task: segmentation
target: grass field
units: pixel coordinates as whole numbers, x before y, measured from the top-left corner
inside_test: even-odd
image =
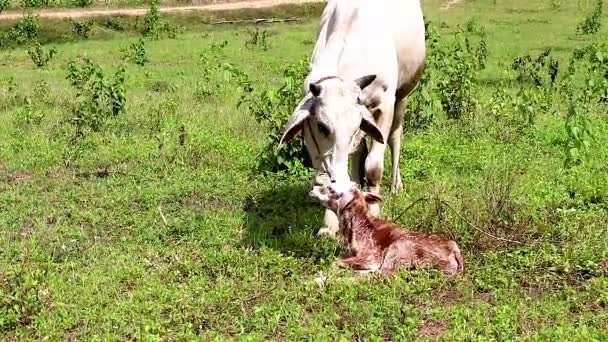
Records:
[[[608,340],[608,108],[600,104],[587,114],[593,137],[585,163],[565,167],[565,110],[534,112],[535,120],[524,127],[509,124],[520,120],[517,112],[494,112],[486,105],[497,88],[516,86],[513,77],[502,72],[518,56],[539,53],[550,46],[563,69],[574,48],[608,40],[606,14],[601,31],[593,36],[578,36],[575,29],[592,7],[592,2],[508,1],[470,1],[440,11],[440,1],[424,1],[425,14],[445,37],[473,17],[486,30],[488,47],[487,66],[475,81],[481,88],[474,95],[480,103],[475,112],[457,121],[438,116],[429,127],[404,134],[401,169],[406,191],[390,196],[385,173],[383,214],[415,230],[439,232],[455,239],[465,252],[466,274],[451,279],[436,271],[402,271],[391,280],[354,278],[352,273],[331,267],[342,248],[332,240],[315,236],[323,210],[306,197],[311,180],[302,176],[257,172],[258,156],[266,145],[268,132],[244,108],[236,109],[239,91],[221,79],[205,85],[210,69],[199,60],[212,43],[228,41],[220,61],[234,64],[249,76],[255,89],[280,85],[285,66],[310,56],[318,17],[303,22],[267,26],[269,49],[245,49],[251,27],[190,25],[174,38],[148,41],[148,64],[125,64],[126,111],[108,120],[102,129],[73,141],[75,91],[66,78],[69,62],[82,55],[101,65],[106,76],[112,76],[122,62],[121,49],[137,41],[137,33],[101,31],[88,40],[59,39],[53,45],[58,53],[42,68],[36,68],[25,47],[0,50],[0,339],[5,340],[407,340]],[[521,242],[509,243],[486,236],[478,230]],[[329,278],[323,287],[313,280],[322,274]]]

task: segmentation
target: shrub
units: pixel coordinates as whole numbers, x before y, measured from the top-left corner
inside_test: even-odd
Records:
[[[47,66],[48,62],[52,59],[56,52],[55,48],[51,47],[48,51],[44,51],[40,43],[36,41],[28,48],[28,53],[30,57],[34,63],[38,68]]]
[[[201,72],[196,84],[194,94],[199,100],[206,99],[215,94],[218,93],[218,88],[221,84],[217,83],[221,76],[222,70],[222,65],[221,60],[224,54],[223,52],[228,43],[226,40],[218,43],[213,43],[207,48],[201,52],[199,63]]]
[[[249,111],[254,117],[268,132],[268,140],[258,159],[258,170],[266,172],[288,171],[293,174],[306,174],[311,163],[301,135],[286,145],[277,148],[283,128],[294,109],[302,97],[302,85],[308,70],[308,59],[303,59],[298,62],[290,65],[283,71],[283,84],[277,89],[265,89],[259,92],[254,92],[250,85],[239,105],[246,105]]]
[[[131,62],[138,65],[143,66],[149,61],[147,47],[146,47],[144,38],[140,38],[138,41],[134,42],[127,47],[122,49],[123,56],[123,60]]]
[[[10,0],[0,0],[0,15],[4,9],[10,5]]]
[[[112,30],[115,31],[124,31],[125,29],[125,25],[120,18],[116,17],[109,17],[104,19],[101,23],[102,26]]]
[[[546,112],[550,110],[554,103],[554,94],[557,88],[557,78],[559,71],[559,62],[551,56],[551,49],[547,49],[533,59],[530,55],[518,57],[513,61],[511,68],[517,73],[516,80],[521,84],[514,103],[514,108],[521,116],[525,125],[530,126],[534,124],[535,119],[539,112]]]
[[[485,38],[485,30],[474,22],[469,20],[465,30],[460,29],[455,33],[453,41],[448,42],[442,39],[440,35],[429,22],[426,22],[426,39],[428,48],[426,66],[425,70],[418,86],[419,91],[412,95],[409,102],[409,109],[405,119],[405,125],[407,129],[422,129],[429,126],[437,115],[444,115],[450,119],[460,119],[472,114],[475,110],[478,102],[476,97],[477,89],[476,79],[479,71],[484,69],[488,53]]]
[[[577,33],[587,35],[591,35],[595,34],[600,31],[602,20],[603,0],[597,0],[596,5],[592,12],[588,14],[585,18],[577,27]]]
[[[35,8],[42,8],[49,7],[51,1],[47,0],[21,0],[21,5],[24,9]]]
[[[149,10],[144,16],[142,20],[141,34],[145,37],[149,37],[155,39],[161,38],[162,36],[166,36],[170,38],[175,38],[176,33],[176,29],[171,27],[167,21],[161,16],[160,9],[160,0],[151,0]]]
[[[72,2],[75,7],[79,7],[82,8],[91,6],[93,4],[93,0],[73,0],[73,2]]]
[[[87,39],[89,38],[91,29],[92,29],[93,23],[92,21],[79,21],[71,19],[69,19],[70,24],[72,28],[72,32],[79,37],[83,39]]]
[[[22,19],[17,22],[9,32],[7,38],[17,44],[22,44],[27,43],[37,38],[39,31],[41,27],[38,16],[35,16],[31,13],[27,13]]]
[[[73,61],[68,64],[68,74],[67,78],[72,86],[76,89],[77,99],[69,121],[74,128],[73,140],[78,141],[85,137],[88,132],[96,132],[102,129],[107,120],[124,112],[126,108],[126,94],[124,86],[125,78],[125,69],[121,66],[113,77],[106,76],[100,66],[85,58],[80,62]]]
[[[564,125],[566,135],[564,164],[568,167],[581,164],[585,160],[591,144],[594,139],[589,116],[597,106],[602,106],[601,101],[608,93],[608,49],[608,45],[593,44],[584,48],[575,50],[572,55],[565,75],[561,83],[560,94],[567,100],[567,110]]]

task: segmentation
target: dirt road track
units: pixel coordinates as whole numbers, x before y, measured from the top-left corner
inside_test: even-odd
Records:
[[[245,9],[266,8],[279,5],[288,4],[297,4],[325,2],[321,0],[250,0],[248,1],[241,1],[226,3],[205,5],[189,6],[161,7],[160,11],[164,13],[186,12],[199,11],[213,11],[226,10]],[[61,10],[45,9],[32,12],[44,18],[74,18],[104,16],[140,16],[145,14],[149,8],[136,8],[110,9],[100,8],[98,9],[59,9]],[[24,14],[20,11],[5,11],[0,16],[0,20],[13,20],[20,19]]]

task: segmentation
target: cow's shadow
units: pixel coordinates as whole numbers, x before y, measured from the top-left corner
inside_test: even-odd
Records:
[[[331,238],[317,236],[317,231],[321,227],[324,210],[320,204],[315,202],[308,197],[311,182],[301,181],[296,183],[284,184],[277,184],[270,189],[266,189],[245,198],[243,204],[245,215],[244,230],[242,244],[250,248],[258,249],[266,247],[278,250],[283,254],[301,258],[309,258],[315,261],[328,260],[340,254],[340,248],[337,242]]]

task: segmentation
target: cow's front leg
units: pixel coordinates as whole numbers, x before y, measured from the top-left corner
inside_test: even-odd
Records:
[[[339,229],[339,222],[337,217],[335,213],[329,209],[325,209],[324,226],[318,231],[317,235],[322,236],[328,236],[333,238],[337,238],[337,233]]]
[[[381,143],[373,139],[371,148],[365,163],[366,179],[372,192],[380,193],[380,187],[384,169],[384,158],[387,145],[386,143]],[[385,140],[389,138],[392,125],[394,109],[394,96],[385,96],[378,109],[380,112],[377,116],[376,123],[382,134]],[[380,213],[380,207],[378,203],[368,205],[371,215],[378,216]]]

